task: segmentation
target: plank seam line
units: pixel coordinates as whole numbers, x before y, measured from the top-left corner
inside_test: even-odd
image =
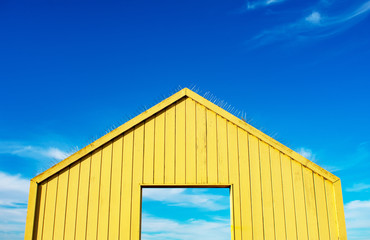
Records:
[[[264,225],[265,221],[264,212],[263,195],[263,191],[262,190],[263,186],[262,184],[262,180],[261,157],[261,149],[260,144],[261,140],[258,138],[257,137],[258,151],[258,157],[259,169],[260,187],[261,200],[262,216],[262,223],[263,229],[262,233],[263,235],[263,239],[265,239],[265,229]]]
[[[89,208],[90,190],[90,186],[91,172],[92,158],[92,154],[90,154],[90,158],[89,171],[89,176],[88,187],[87,204],[86,208],[87,212],[86,216],[85,233],[85,239],[87,239],[87,231],[88,227],[87,229],[88,224]]]
[[[275,216],[274,199],[274,194],[273,187],[272,174],[271,157],[271,146],[267,144],[266,144],[268,148],[269,158],[269,162],[270,178],[270,188],[271,192],[272,206],[271,206],[273,210],[272,212],[273,214],[274,233],[274,237],[276,240],[276,233]]]
[[[108,215],[107,222],[108,220],[107,227],[107,239],[109,239],[110,217],[110,213],[111,197],[112,179],[112,173],[113,161],[114,143],[117,139],[111,141],[111,151],[110,164],[111,162],[110,171],[110,176],[109,189],[109,193],[108,198],[109,196],[108,205]]]

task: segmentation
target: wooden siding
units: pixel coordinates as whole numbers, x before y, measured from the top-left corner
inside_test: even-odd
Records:
[[[338,215],[336,204],[342,204],[340,192],[333,182],[282,152],[269,143],[240,127],[211,109],[189,97],[184,97],[117,136],[62,170],[38,184],[34,219],[27,220],[27,225],[32,224],[32,235],[26,235],[25,239],[140,239],[141,211],[141,186],[231,186],[231,229],[232,239],[238,240],[245,239],[346,239],[345,231],[341,226],[342,217]]]

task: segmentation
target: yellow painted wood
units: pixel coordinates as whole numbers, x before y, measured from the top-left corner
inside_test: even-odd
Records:
[[[184,183],[186,182],[185,178],[186,178],[186,143],[186,124],[185,109],[186,107],[185,100],[186,99],[182,100],[176,104],[176,138],[175,142],[176,146],[175,152],[176,156],[176,162],[175,167],[176,171],[175,176],[176,176],[175,183]]]
[[[37,191],[39,195],[37,207],[38,211],[37,210],[37,215],[35,227],[37,229],[34,233],[33,238],[38,240],[42,238],[44,222],[45,205],[47,188],[47,182],[40,184]]]
[[[75,237],[76,221],[76,216],[78,201],[79,176],[80,170],[80,162],[77,162],[70,167],[69,174],[68,188],[67,205],[65,220],[65,226],[64,239],[74,239]]]
[[[57,201],[56,204],[55,213],[54,234],[53,239],[63,239],[64,237],[65,216],[66,210],[67,198],[68,184],[69,174],[69,170],[68,168],[65,170],[61,171],[61,172],[58,177]]]
[[[265,239],[275,239],[274,220],[274,216],[273,201],[271,181],[270,156],[270,152],[269,147],[265,142],[260,141],[259,146],[260,150],[261,180],[262,195],[263,211],[264,231]]]
[[[185,88],[178,92],[136,117],[104,136],[92,143],[46,171],[33,178],[36,183],[40,183],[52,175],[88,154],[116,137],[132,128],[134,126],[164,109],[184,97],[188,97],[203,105],[207,108],[213,111],[232,122],[249,133],[257,137],[287,155],[314,171],[333,182],[337,181],[339,178],[322,168],[270,137],[250,125],[209,101],[190,90]]]
[[[108,235],[109,239],[119,239],[120,221],[120,216],[121,194],[121,185],[122,167],[123,145],[123,137],[121,136],[113,142],[112,164],[111,183],[110,199],[109,214],[109,230]]]
[[[58,182],[58,175],[57,175],[48,180],[47,187],[45,206],[44,220],[43,233],[43,239],[52,239],[53,235],[54,227],[55,211],[56,201]]]
[[[233,227],[235,239],[241,239],[242,235],[241,228],[242,225],[241,220],[241,209],[240,195],[239,172],[239,165],[238,146],[238,142],[237,127],[233,124],[229,122],[227,126],[228,128],[228,149],[229,147],[228,155],[229,162],[230,178],[230,182],[234,184],[232,190],[232,195],[231,199],[233,208],[231,209],[233,217]]]
[[[208,167],[207,165],[208,173],[207,171],[208,179],[208,183],[218,184],[218,172],[217,151],[217,125],[216,127],[217,121],[217,114],[212,111],[208,110],[206,111],[207,115],[206,117],[207,121],[207,159]]]
[[[165,183],[170,184],[176,183],[175,182],[175,129],[175,106],[171,106],[166,110],[165,127]]]
[[[134,153],[133,166],[132,187],[133,185],[132,194],[131,219],[131,239],[140,239],[140,234],[141,234],[140,230],[141,208],[141,192],[140,185],[142,182],[143,160],[144,136],[144,125],[139,125],[134,132]]]
[[[303,180],[302,171],[302,165],[299,163],[295,161],[291,161],[292,170],[293,184],[294,191],[295,209],[296,214],[297,232],[298,239],[308,239],[307,223],[306,210],[305,197]]]
[[[85,239],[86,235],[86,229],[88,210],[89,191],[90,175],[90,170],[91,156],[86,157],[88,158],[83,159],[80,163],[80,171],[78,195],[77,215],[76,218],[77,218],[76,223],[76,231],[75,238],[78,239]]]
[[[305,197],[306,205],[307,221],[308,235],[310,240],[315,240],[319,239],[318,226],[317,217],[317,213],[315,196],[315,192],[313,176],[313,172],[309,169],[305,167],[304,166],[302,170],[303,172],[303,177],[304,185]]]
[[[131,204],[132,196],[131,198],[132,192],[132,175],[133,153],[133,145],[134,147],[133,139],[134,135],[133,131],[129,131],[124,137],[123,158],[122,181],[122,188],[121,190],[122,194],[121,198],[120,221],[120,238],[123,240],[130,240],[131,234]]]
[[[330,239],[327,211],[326,204],[327,206],[326,200],[326,196],[324,185],[324,178],[316,174],[314,174],[314,179],[315,191],[317,210],[318,222],[319,234],[319,238],[322,239]]]
[[[82,158],[84,156],[92,152],[113,139],[129,130],[138,124],[142,122],[171,105],[180,99],[186,96],[186,90],[188,89],[184,88],[151,108],[134,118],[110,132],[77,152],[55,165],[51,168],[33,178],[32,180],[37,183],[39,183],[68,166]]]
[[[336,210],[338,223],[338,227],[339,239],[342,240],[346,240],[347,238],[345,221],[344,210],[342,194],[341,180],[337,180],[337,181],[333,183],[335,199],[336,206]]]
[[[112,143],[111,143],[104,146],[102,150],[101,172],[100,185],[99,203],[98,210],[99,208],[98,219],[98,239],[105,239],[108,237],[109,217],[109,212],[110,190],[111,179],[112,151]]]
[[[154,163],[154,183],[161,184],[159,183],[164,183],[164,176],[165,176],[164,172],[165,162],[164,163],[165,155],[164,156],[165,152],[164,153],[165,145],[165,112],[161,112],[156,116],[155,121],[155,147],[154,151],[155,156]]]
[[[326,196],[327,207],[328,213],[329,227],[330,239],[335,240],[337,240],[339,236],[338,233],[338,224],[336,214],[335,202],[334,197],[334,192],[333,185],[330,181],[326,180],[324,180]]]
[[[284,199],[285,210],[286,228],[286,239],[297,239],[296,217],[295,212],[295,208],[293,188],[292,177],[291,164],[291,160],[288,156],[284,155],[281,155],[282,178],[282,182]]]
[[[301,163],[303,165],[307,167],[328,179],[333,182],[337,181],[339,178],[307,159],[287,147],[259,130],[248,124],[244,121],[209,101],[190,90],[186,89],[185,95],[190,98],[203,105],[207,108],[215,112],[219,115],[228,120],[232,122],[252,135],[253,135],[272,146],[281,152]]]
[[[196,153],[196,122],[195,103],[192,99],[188,98],[186,100],[186,156],[186,183],[194,184],[197,180],[196,166],[197,168],[196,162],[197,158]]]
[[[206,109],[203,105],[196,104],[196,118],[197,146],[196,144],[197,148],[196,147],[197,153],[197,183],[203,184],[207,182],[207,130],[206,125],[207,127],[206,113]]]
[[[30,181],[30,188],[29,192],[28,205],[26,223],[27,221],[25,232],[25,239],[32,239],[34,232],[35,226],[35,222],[37,218],[36,216],[37,206],[38,200],[37,202],[38,190],[38,186],[34,181]]]
[[[250,167],[251,189],[252,210],[253,230],[253,239],[264,239],[263,213],[262,207],[261,184],[260,166],[259,151],[259,140],[254,136],[248,134],[250,161]]]
[[[144,156],[144,160],[143,183],[154,183],[154,160],[155,134],[155,119],[153,118],[151,119],[145,123],[145,131]]]
[[[240,200],[241,210],[242,238],[245,239],[252,239],[253,236],[252,231],[252,216],[250,184],[249,156],[248,145],[248,134],[242,129],[238,128],[238,144],[239,160],[240,182]]]
[[[30,204],[27,218],[25,239],[37,238],[72,239],[122,239],[127,240],[140,239],[141,187],[159,186],[172,187],[231,187],[231,196],[232,236],[234,240],[247,239],[319,239],[325,239],[325,227],[329,237],[335,240],[336,234],[342,239],[346,238],[340,180],[313,163],[189,90],[185,89],[125,124],[33,179],[34,187],[30,189]],[[54,212],[44,210],[50,208],[54,203]],[[326,212],[326,221],[322,212],[323,208]],[[58,178],[57,186],[52,180]],[[90,161],[89,167],[86,158]]]
[[[97,239],[97,235],[99,204],[100,182],[101,160],[102,154],[102,150],[98,150],[92,153],[91,162],[89,190],[88,216],[87,217],[87,239]]]
[[[280,154],[276,149],[270,147],[270,159],[271,169],[272,189],[273,199],[274,215],[275,233],[276,239],[286,239],[285,211],[284,204],[283,188],[282,179],[281,163]]]
[[[229,183],[229,172],[228,168],[227,137],[227,120],[219,116],[217,116],[217,131],[218,151],[218,183],[221,184]]]

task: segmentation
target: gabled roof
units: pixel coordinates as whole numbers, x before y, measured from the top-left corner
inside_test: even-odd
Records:
[[[188,97],[216,113],[263,141],[310,169],[314,172],[333,182],[339,181],[339,178],[289,148],[255,128],[223,109],[190,90],[185,88],[178,92],[149,109],[95,141],[47,170],[30,180],[36,183],[39,183],[62,170],[111,140],[144,121],[184,97]]]

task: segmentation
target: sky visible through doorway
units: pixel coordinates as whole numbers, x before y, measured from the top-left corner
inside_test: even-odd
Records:
[[[188,239],[197,240],[209,239],[216,240],[230,240],[231,236],[230,221],[230,197],[228,188],[143,188],[142,203],[142,229],[141,240],[184,240]]]

